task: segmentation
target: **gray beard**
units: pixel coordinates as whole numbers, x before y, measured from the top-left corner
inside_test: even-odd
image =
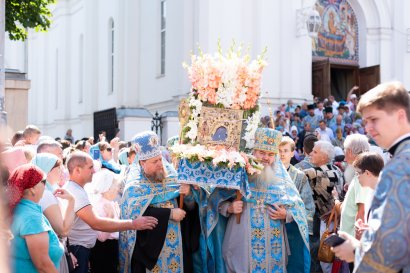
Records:
[[[166,177],[166,173],[165,169],[162,169],[157,171],[153,174],[149,175],[144,172],[144,174],[150,181],[159,183],[163,181]]]
[[[274,167],[275,163],[274,162],[273,166],[265,166],[261,173],[257,175],[253,175],[249,177],[249,182],[254,183],[256,188],[259,189],[267,189],[268,185],[273,183],[274,181]]]

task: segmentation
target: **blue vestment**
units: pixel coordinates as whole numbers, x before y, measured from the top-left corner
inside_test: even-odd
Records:
[[[139,178],[133,181],[129,181],[125,187],[123,196],[121,202],[121,219],[134,219],[143,215],[148,206],[159,207],[166,203],[171,205],[175,208],[178,207],[176,199],[179,195],[179,184],[177,184],[177,176],[175,172],[168,171],[168,176],[163,183],[152,183],[141,173]],[[182,241],[180,223],[175,221],[169,220],[165,242],[157,263],[152,271],[159,272],[169,272],[169,268],[172,268],[173,272],[183,272]],[[134,230],[120,232],[119,244],[120,254],[120,273],[131,273],[131,260],[138,233]]]
[[[201,187],[198,191],[193,191],[194,199],[198,203],[201,226],[200,245],[200,249],[194,258],[194,271],[198,273],[225,273],[226,271],[224,261],[222,257],[222,245],[227,221],[226,217],[219,214],[218,207],[220,203],[234,196],[236,191],[212,187]]]
[[[388,162],[380,175],[379,181],[370,210],[368,222],[370,229],[364,232],[361,242],[361,247],[356,250],[355,272],[365,273],[370,272],[381,272],[385,273],[402,271],[404,273],[410,272],[410,197],[410,139],[408,138],[396,145],[393,158]]]
[[[231,215],[228,224],[223,247],[228,271],[233,272],[237,271],[244,272],[286,272],[286,266],[289,253],[288,248],[288,240],[286,235],[294,239],[296,244],[300,251],[291,254],[295,260],[300,261],[298,270],[293,272],[301,272],[308,273],[310,268],[309,241],[309,236],[305,206],[294,184],[291,180],[286,170],[277,156],[273,173],[273,177],[262,186],[253,179],[250,179],[251,196],[247,198],[242,198],[245,202],[241,222],[238,226],[235,215]],[[273,207],[274,203],[285,207],[288,215],[293,219],[287,234],[284,225],[284,221],[271,219],[265,209],[270,206]],[[245,234],[238,234],[237,230],[241,232],[245,230]],[[245,247],[245,250],[241,249],[241,245]]]

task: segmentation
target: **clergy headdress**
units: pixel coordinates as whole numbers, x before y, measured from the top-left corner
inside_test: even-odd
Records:
[[[155,133],[151,131],[147,131],[134,135],[133,140],[137,154],[139,160],[145,160],[161,155],[161,151],[159,147],[159,139],[156,133]]]
[[[255,137],[255,142],[254,149],[262,150],[271,152],[278,153],[278,148],[282,138],[282,133],[279,131],[273,129],[267,128],[259,128],[256,130]]]

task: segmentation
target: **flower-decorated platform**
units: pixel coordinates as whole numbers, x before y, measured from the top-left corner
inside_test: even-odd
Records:
[[[250,192],[249,187],[247,182],[248,180],[246,171],[244,167],[240,167],[231,169],[224,167],[215,166],[209,163],[197,161],[191,162],[186,159],[182,159],[179,161],[178,172],[178,180],[180,183],[191,184],[202,186],[221,187],[231,189],[239,190],[242,195],[249,198]]]
[[[220,47],[216,54],[201,54],[192,56],[190,65],[185,64],[192,87],[189,97],[181,102],[179,110],[179,117],[181,129],[180,136],[180,143],[170,148],[173,155],[180,160],[178,168],[179,182],[183,183],[221,187],[239,190],[242,195],[248,196],[248,175],[260,172],[264,168],[251,155],[245,154],[253,148],[254,142],[254,136],[260,120],[260,114],[258,102],[260,96],[261,76],[263,69],[266,65],[263,56],[258,56],[253,62],[248,54],[243,55],[240,48],[231,47],[225,55]]]

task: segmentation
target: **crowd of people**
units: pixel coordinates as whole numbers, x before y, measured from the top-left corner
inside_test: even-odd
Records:
[[[345,101],[336,102],[332,96],[326,99],[315,98],[312,104],[293,105],[292,100],[278,108],[275,117],[263,117],[255,135],[255,144],[252,154],[264,167],[261,173],[248,176],[250,195],[239,198],[235,190],[178,183],[178,164],[168,148],[179,142],[177,138],[170,139],[165,147],[160,146],[159,138],[153,131],[137,133],[130,142],[121,141],[117,136],[108,142],[103,132],[95,143],[92,137],[75,141],[71,128],[61,140],[42,135],[41,129],[31,124],[16,134],[10,142],[3,145],[0,168],[5,202],[0,236],[8,247],[11,272],[204,272],[324,272],[410,272],[409,174],[408,165],[410,158],[410,95],[400,83],[386,83],[378,86],[358,98],[353,87]],[[335,230],[344,243],[331,247],[336,256],[332,260],[322,259],[324,233]]]

